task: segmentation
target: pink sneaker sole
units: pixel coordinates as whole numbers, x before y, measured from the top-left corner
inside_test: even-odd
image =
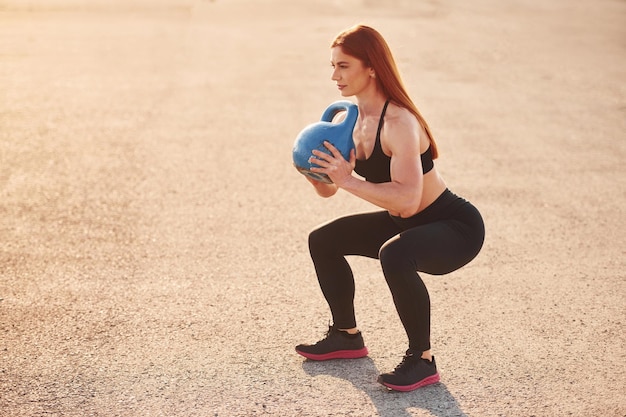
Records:
[[[412,391],[419,388],[439,382],[440,378],[439,373],[428,377],[421,380],[411,385],[401,386],[386,383],[379,379],[380,383],[390,389],[397,391],[405,392]]]
[[[301,355],[308,359],[319,361],[322,361],[334,359],[355,359],[364,357],[368,355],[368,351],[366,347],[356,350],[342,350],[331,352],[324,354],[314,354],[301,351],[296,349],[296,352]]]

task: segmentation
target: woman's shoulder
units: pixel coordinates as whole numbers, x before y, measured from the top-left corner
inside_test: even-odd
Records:
[[[402,130],[407,129],[411,131],[419,131],[421,126],[415,116],[409,110],[390,101],[385,116],[385,127],[390,128],[387,130],[394,130],[398,129]]]
[[[402,148],[411,148],[415,147],[420,148],[421,140],[422,137],[427,137],[423,128],[415,116],[407,109],[390,102],[385,117],[385,122],[381,136],[383,148],[386,153],[392,153],[392,148],[398,146]]]

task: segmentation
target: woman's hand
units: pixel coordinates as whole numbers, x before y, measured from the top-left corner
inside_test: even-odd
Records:
[[[326,174],[337,187],[341,187],[346,182],[353,178],[352,175],[356,162],[356,156],[354,148],[350,151],[350,159],[348,162],[333,144],[325,140],[324,145],[330,152],[330,154],[317,150],[312,151],[313,155],[309,161],[312,164],[318,165],[318,167],[311,167],[311,172]]]

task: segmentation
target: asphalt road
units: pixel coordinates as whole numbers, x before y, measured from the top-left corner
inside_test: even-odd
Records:
[[[148,1],[0,0],[0,416],[433,416],[437,417],[546,416],[626,417],[626,281],[625,266],[626,140],[626,2],[616,0],[476,1],[320,1],[310,5],[282,0]],[[390,393],[376,383],[376,375],[396,367],[407,342],[376,260],[350,259],[357,280],[356,313],[370,352],[368,359],[312,363],[294,354],[295,344],[319,340],[330,320],[306,249],[306,233],[317,224],[340,215],[374,208],[344,192],[329,200],[319,199],[291,164],[291,144],[301,128],[317,119],[327,104],[340,98],[330,78],[328,44],[337,32],[357,22],[372,24],[389,40],[408,88],[437,137],[442,157],[435,162],[452,190],[474,202],[486,218],[487,238],[482,254],[467,267],[444,277],[424,276],[433,302],[433,347],[442,377],[441,383],[410,393]]]

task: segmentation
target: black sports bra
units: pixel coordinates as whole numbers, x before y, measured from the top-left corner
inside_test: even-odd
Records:
[[[356,159],[355,172],[370,182],[376,183],[391,182],[390,171],[390,164],[391,158],[383,152],[380,139],[380,133],[383,125],[385,112],[390,101],[386,101],[381,114],[374,146],[373,151],[370,157],[364,160]],[[430,145],[427,150],[420,155],[423,170],[423,174],[425,174],[434,168],[432,153]]]

